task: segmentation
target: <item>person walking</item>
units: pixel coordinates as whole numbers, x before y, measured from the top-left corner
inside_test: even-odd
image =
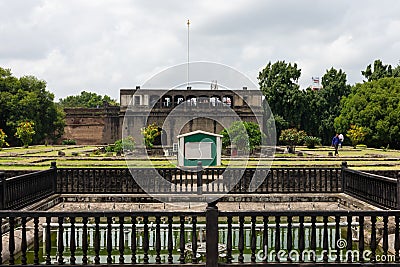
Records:
[[[332,145],[335,149],[335,155],[336,157],[339,153],[338,152],[338,148],[340,141],[338,136],[340,135],[338,134],[337,134],[333,137],[332,141]]]

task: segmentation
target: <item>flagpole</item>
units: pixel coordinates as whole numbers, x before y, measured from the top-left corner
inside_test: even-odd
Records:
[[[188,18],[187,23],[188,30],[187,33],[187,90],[189,86],[189,30],[190,22]]]

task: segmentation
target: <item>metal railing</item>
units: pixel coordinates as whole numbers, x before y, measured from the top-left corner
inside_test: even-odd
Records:
[[[348,194],[362,200],[382,208],[395,209],[400,209],[400,182],[399,177],[396,179],[378,175],[354,170],[347,168],[347,164],[343,164],[342,171],[344,179],[343,180],[344,184],[343,185],[344,193]]]
[[[39,200],[54,194],[56,186],[56,182],[55,178],[57,173],[56,168],[52,168],[48,170],[35,172],[9,178],[5,178],[4,173],[0,173],[0,209],[19,209],[36,202]]]
[[[42,212],[0,211],[0,222],[3,226],[0,233],[4,242],[0,242],[0,264],[49,265],[83,266],[87,265],[144,266],[265,266],[269,265],[282,266],[303,266],[330,264],[334,266],[345,265],[369,266],[376,263],[395,266],[400,265],[400,254],[399,211],[255,211],[219,211],[215,203],[209,205],[205,211],[191,212],[148,211],[72,212]]]

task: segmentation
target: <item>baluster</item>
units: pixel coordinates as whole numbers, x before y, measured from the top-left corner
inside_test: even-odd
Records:
[[[298,243],[300,258],[300,262],[303,262],[304,260],[303,256],[302,255],[305,248],[305,241],[304,224],[304,216],[299,216],[299,240],[298,238],[299,245]]]
[[[314,253],[312,254],[312,259],[311,259],[314,263],[316,260],[315,254],[313,254],[316,252],[316,216],[311,216],[311,249]]]
[[[377,219],[375,215],[371,216],[371,240],[370,247],[372,251],[371,252],[371,256],[370,258],[371,262],[376,262],[376,245],[377,247],[376,240],[376,223]]]
[[[47,265],[50,265],[51,263],[51,227],[50,225],[51,221],[51,217],[46,217],[46,231],[45,246],[46,258],[45,260]]]
[[[180,192],[182,192],[183,184],[183,171],[181,170],[179,174],[181,176],[179,178]]]
[[[293,247],[293,241],[292,224],[292,216],[289,215],[287,218],[288,225],[287,230],[287,251],[290,253],[292,251]],[[289,254],[287,258],[290,263],[292,260],[292,259]]]
[[[70,264],[74,265],[76,262],[75,251],[76,253],[76,243],[75,241],[76,237],[75,233],[76,229],[75,224],[75,217],[71,216],[70,219],[71,225],[70,242]]]
[[[256,223],[256,216],[252,216],[251,219],[251,262],[256,262],[256,237],[257,239],[256,232],[256,227],[255,229]]]
[[[184,227],[185,218],[184,216],[180,216],[180,256],[179,260],[181,264],[185,263],[185,232]]]
[[[87,265],[88,261],[87,255],[88,247],[88,234],[87,225],[88,219],[87,217],[83,217],[82,221],[83,223],[82,241],[82,252],[83,254],[82,259],[82,263],[85,265]]]
[[[197,221],[197,216],[192,216],[192,263],[197,263],[197,225],[196,227]]]
[[[395,262],[400,262],[400,257],[399,253],[400,247],[400,239],[399,235],[400,235],[399,227],[400,221],[400,217],[397,215],[395,215],[395,242],[394,246],[395,250]]]
[[[94,244],[95,257],[94,260],[95,264],[100,264],[100,228],[99,230],[100,217],[96,216],[95,219],[95,227]]]
[[[33,239],[34,245],[34,259],[33,261],[35,265],[38,265],[39,263],[39,218],[35,216],[34,219],[34,241]],[[0,224],[1,226],[1,222]],[[0,263],[1,265],[1,261]]]
[[[107,227],[106,240],[107,258],[107,263],[110,264],[112,263],[112,217],[107,217]]]
[[[328,252],[329,248],[328,237],[328,216],[324,215],[326,216],[323,216],[323,224],[324,222],[323,231],[323,249],[324,251],[323,256],[323,260],[324,262],[328,262]]]
[[[119,254],[120,252],[119,259],[119,263],[122,264],[124,263],[124,251],[125,247],[124,230],[124,218],[125,217],[121,216],[119,218]]]
[[[383,218],[384,225],[383,234],[383,254],[385,257],[385,261],[383,262],[388,262],[388,228],[388,215],[384,215]]]
[[[228,226],[227,231],[227,250],[226,259],[226,263],[232,263],[232,217],[233,216],[229,215],[227,217],[227,222]]]
[[[22,265],[26,265],[27,263],[27,259],[26,255],[27,247],[26,230],[26,217],[22,217],[21,220],[22,229],[21,251],[21,261]],[[0,222],[0,229],[1,227],[1,220]],[[0,232],[0,236],[1,238],[1,234]],[[1,239],[0,237],[0,241],[1,243]],[[1,250],[0,252],[1,254]]]
[[[156,216],[156,257],[155,259],[157,264],[161,264],[161,258],[160,254],[161,250],[161,239],[160,224],[161,220],[160,216]]]
[[[9,220],[9,257],[9,263],[10,265],[14,265],[15,261],[14,253],[15,249],[15,239],[14,235],[15,225],[15,221],[14,217],[10,217]]]
[[[170,216],[168,216],[168,263],[171,264],[173,263],[173,254],[172,256],[173,250],[173,227],[172,229],[173,222],[173,218],[170,214]]]
[[[268,227],[269,217],[267,216],[263,216],[264,229],[263,230],[263,249],[262,247],[264,254],[264,262],[267,262],[268,260]]]
[[[136,250],[137,246],[136,229],[136,216],[131,216],[132,231],[131,234],[131,252],[132,254],[131,259],[131,263],[136,263]]]
[[[341,237],[340,234],[340,216],[336,215],[335,218],[335,242],[336,258],[335,262],[339,262],[341,261],[340,256],[340,250],[343,249],[339,247],[339,241]]]
[[[361,215],[359,217],[359,244],[360,262],[363,262],[364,260],[363,254],[364,252],[364,221],[364,217],[365,216]]]
[[[143,243],[144,257],[143,256],[144,263],[149,263],[149,258],[148,254],[149,250],[149,232],[148,225],[149,219],[148,221],[148,216],[144,216],[144,221],[143,219],[144,225],[144,239]]]
[[[241,215],[239,217],[239,244],[238,242],[239,255],[238,259],[239,263],[243,263],[244,262],[244,258],[243,254],[244,250],[244,217],[245,216]]]
[[[60,265],[64,264],[63,251],[64,253],[64,241],[63,236],[64,238],[63,232],[64,234],[64,229],[63,224],[64,218],[60,216],[59,218],[58,216],[58,262]]]
[[[353,250],[352,249],[352,227],[351,229],[352,221],[352,217],[353,216],[349,215],[347,217],[347,239],[346,237],[347,245],[346,250],[349,251]],[[351,253],[348,253],[347,258],[347,262],[352,262],[352,257]]]
[[[276,225],[275,232],[275,259],[277,262],[281,262],[280,261],[279,253],[281,245],[280,242],[280,220],[281,220],[280,216],[275,216]]]

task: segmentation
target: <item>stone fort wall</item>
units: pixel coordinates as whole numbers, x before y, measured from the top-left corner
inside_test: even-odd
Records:
[[[64,134],[60,140],[71,139],[76,140],[77,144],[98,145],[113,143],[120,138],[120,124],[119,120],[120,106],[106,106],[101,108],[68,108],[64,109],[66,116],[66,125],[64,129]]]

